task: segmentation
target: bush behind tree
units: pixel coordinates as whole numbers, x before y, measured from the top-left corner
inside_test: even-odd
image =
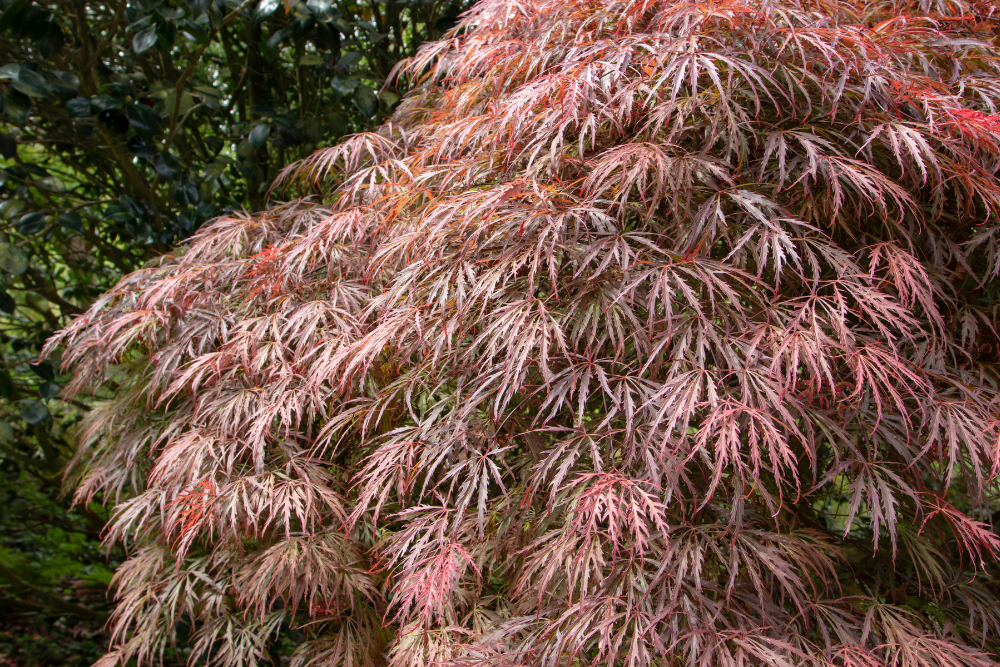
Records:
[[[277,183],[303,196],[255,214],[226,215],[200,231],[185,249],[128,276],[54,340],[77,375],[70,392],[93,391],[112,377],[123,378],[115,396],[91,411],[75,465],[80,503],[100,495],[116,504],[108,538],[130,553],[118,572],[111,652],[100,664],[150,663],[181,626],[194,633],[193,657],[226,667],[257,664],[283,626],[300,628],[295,665],[678,665],[983,666],[995,664],[998,648],[997,537],[990,528],[1000,466],[997,325],[1000,85],[992,4],[726,1],[708,3],[484,0],[445,39],[425,47],[396,72],[415,84],[387,124],[288,166]]]

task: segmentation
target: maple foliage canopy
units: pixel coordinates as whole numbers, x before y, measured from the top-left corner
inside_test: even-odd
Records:
[[[482,0],[443,41],[426,45],[395,74],[411,88],[389,123],[287,167],[276,186],[291,200],[256,214],[222,217],[199,233],[186,249],[130,275],[50,343],[76,371],[75,391],[115,393],[90,414],[73,472],[79,497],[116,503],[108,539],[125,544],[132,556],[118,571],[113,646],[101,664],[154,662],[181,626],[194,635],[191,659],[226,667],[258,664],[277,635],[294,638],[296,666],[530,665],[947,667],[996,665],[1000,636],[999,540],[991,530],[1000,461],[997,307],[1000,266],[1000,75],[991,4],[824,1]]]

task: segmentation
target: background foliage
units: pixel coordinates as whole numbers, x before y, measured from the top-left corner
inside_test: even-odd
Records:
[[[104,592],[121,554],[113,549],[109,562],[96,541],[108,515],[96,504],[68,511],[68,500],[60,495],[60,470],[76,449],[76,426],[87,405],[61,399],[59,391],[70,377],[56,374],[58,360],[35,365],[42,342],[124,275],[184,240],[214,215],[243,208],[260,209],[277,168],[347,134],[380,123],[399,100],[390,90],[377,93],[394,64],[451,26],[464,5],[437,1],[367,2],[320,0],[276,2],[47,2],[4,0],[0,17],[0,154],[4,158],[0,184],[0,395],[0,581],[0,652],[18,664],[89,664],[104,650],[96,634],[110,605]]]

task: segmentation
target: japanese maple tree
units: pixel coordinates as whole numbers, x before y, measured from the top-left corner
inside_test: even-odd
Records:
[[[72,473],[80,500],[99,496],[117,506],[107,537],[132,555],[118,571],[113,647],[101,664],[152,663],[181,629],[195,641],[190,660],[228,667],[259,664],[276,636],[296,643],[295,666],[519,665],[940,667],[994,665],[1000,653],[999,540],[991,528],[1000,471],[1000,384],[997,324],[1000,265],[1000,61],[992,3],[820,1],[482,0],[443,40],[426,45],[394,75],[409,91],[388,124],[286,167],[275,188],[288,202],[258,213],[223,217],[202,230],[186,248],[130,275],[53,340],[76,371],[75,392],[114,396],[92,411]]]

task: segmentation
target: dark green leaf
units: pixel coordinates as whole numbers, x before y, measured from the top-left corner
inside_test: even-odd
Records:
[[[114,109],[119,105],[119,102],[109,95],[107,94],[101,94],[90,98],[92,112],[101,112]]]
[[[378,99],[373,91],[363,84],[359,84],[354,92],[353,102],[359,111],[367,117],[373,117],[379,108]]]
[[[391,108],[394,105],[399,102],[400,98],[398,94],[390,91],[381,91],[378,96],[386,105],[386,106]]]
[[[6,243],[0,243],[0,268],[8,273],[15,275],[19,275],[25,272],[28,266],[28,262],[27,255],[18,247],[12,244]]]
[[[164,178],[168,180],[173,180],[179,172],[179,165],[176,160],[168,151],[157,155],[153,162],[153,169]]]
[[[17,141],[10,135],[4,132],[0,132],[0,154],[6,159],[14,158],[17,154]]]
[[[99,121],[110,131],[121,134],[126,132],[129,128],[129,122],[125,113],[118,109],[110,109],[100,113],[98,117]]]
[[[38,188],[47,192],[56,193],[60,193],[65,192],[65,185],[63,181],[57,177],[51,176],[40,179],[37,183]]]
[[[280,114],[274,119],[274,124],[283,129],[290,131],[294,129],[299,119],[298,115],[294,113],[289,112]]]
[[[75,90],[79,88],[80,81],[76,75],[70,72],[60,71],[54,71],[49,74],[59,85]]]
[[[127,146],[130,151],[139,157],[146,158],[155,158],[159,153],[158,148],[150,141],[138,136],[134,136],[128,141]]]
[[[331,86],[333,90],[337,95],[344,96],[351,95],[357,87],[359,82],[356,77],[349,77],[342,75],[338,75],[331,81]]]
[[[57,22],[50,20],[43,24],[38,34],[33,37],[33,45],[38,51],[43,58],[50,58],[61,51],[65,43],[65,35]]]
[[[337,137],[342,136],[346,131],[346,121],[343,115],[338,113],[327,115],[326,123],[331,133]]]
[[[44,230],[46,226],[44,213],[39,212],[32,212],[21,217],[15,225],[16,230],[23,235],[28,236],[36,234]]]
[[[140,54],[152,48],[157,43],[157,34],[155,26],[151,26],[136,34],[133,38],[132,45],[133,50],[136,54]]]
[[[139,134],[148,136],[156,134],[161,129],[161,120],[159,115],[155,113],[152,109],[144,104],[139,103],[135,103],[128,106],[126,110],[129,122],[132,129]]]
[[[51,363],[45,361],[38,363],[28,363],[29,368],[40,378],[46,381],[53,381],[55,378],[55,372],[51,364]]]
[[[179,8],[172,8],[168,6],[162,5],[155,10],[164,18],[174,21],[183,17],[184,15],[184,10]]]
[[[157,37],[156,42],[159,48],[168,48],[172,46],[176,40],[177,32],[177,27],[172,23],[167,21],[163,21],[156,24],[155,29]]]
[[[26,172],[32,175],[40,177],[46,177],[50,175],[47,170],[35,164],[29,163],[25,163],[21,165]]]
[[[306,4],[308,9],[314,13],[319,14],[323,14],[329,11],[333,4],[333,0],[308,0]]]
[[[267,46],[272,49],[276,47],[284,38],[293,33],[294,25],[288,25],[272,34],[267,41]]]
[[[54,71],[49,73],[51,78],[54,81],[53,88],[54,93],[62,100],[71,100],[77,96],[79,87],[79,78],[75,75],[69,72],[59,71]]]
[[[48,417],[49,412],[45,405],[38,400],[30,399],[23,399],[18,402],[18,412],[22,419],[31,424],[38,424],[44,421]]]
[[[136,16],[128,17],[132,12],[130,8],[126,8],[126,18],[130,20],[129,30],[132,32],[138,32],[150,26],[155,18],[153,15],[148,15],[135,21]]]
[[[280,4],[280,0],[261,0],[254,13],[253,20],[254,26],[258,25],[273,14],[274,14]]]
[[[45,399],[50,399],[55,397],[61,389],[60,385],[50,381],[48,381],[41,384],[38,389],[38,394]]]
[[[6,371],[0,370],[0,397],[5,398],[10,398],[13,393],[15,388],[11,376]]]
[[[21,213],[25,206],[24,200],[18,199],[10,199],[0,203],[0,217],[6,220],[12,219]]]
[[[248,140],[250,144],[254,149],[258,149],[265,144],[271,133],[271,127],[268,125],[263,123],[253,128],[249,135]]]
[[[45,77],[38,73],[22,67],[19,72],[16,78],[12,79],[12,84],[15,89],[30,97],[46,97],[53,92]]]
[[[152,228],[148,223],[144,222],[131,221],[125,224],[126,230],[134,239],[141,242],[148,241],[153,232]]]
[[[70,118],[74,118],[90,116],[93,112],[90,99],[86,97],[76,97],[66,102],[66,109]]]
[[[15,0],[0,16],[0,33],[4,33],[12,26],[14,22],[24,11],[30,3],[30,0]]]
[[[81,217],[76,212],[66,212],[57,216],[56,221],[60,226],[66,229],[82,233],[84,228]]]
[[[207,44],[209,41],[209,33],[199,24],[189,19],[185,19],[181,23],[183,29],[197,44]]]
[[[119,197],[120,204],[127,210],[137,217],[144,218],[154,218],[154,212],[148,204],[134,197],[123,195]],[[165,151],[161,156],[166,163],[174,167],[180,167],[173,155]]]
[[[236,152],[238,157],[246,159],[251,157],[253,155],[254,149],[248,140],[244,139],[245,140],[240,141],[236,148]]]
[[[341,72],[347,72],[353,69],[361,61],[363,54],[359,51],[352,51],[343,55],[336,64],[335,69]]]
[[[277,115],[277,111],[272,107],[265,105],[254,105],[252,111],[254,115],[260,116],[268,118],[273,118]]]

